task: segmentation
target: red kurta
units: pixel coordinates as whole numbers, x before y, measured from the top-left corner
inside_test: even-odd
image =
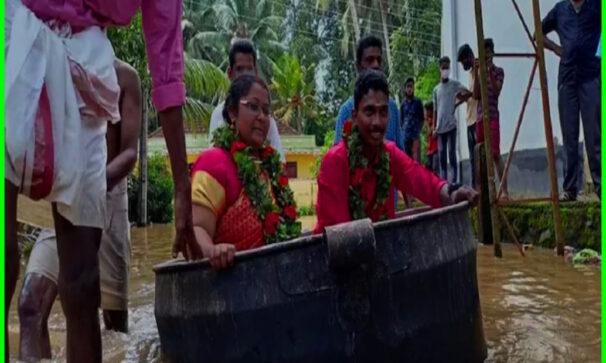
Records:
[[[351,221],[348,199],[348,190],[350,183],[350,171],[345,142],[341,142],[330,149],[322,161],[318,181],[318,192],[316,209],[317,215],[317,223],[313,233],[321,233],[325,227]],[[405,195],[413,196],[431,207],[441,207],[440,190],[447,182],[439,178],[406,155],[391,142],[386,142],[386,149],[390,154],[390,171],[392,178],[389,195],[385,202],[384,207],[389,218],[395,218],[394,199],[394,187]],[[372,167],[365,170],[360,193],[366,203],[368,212],[370,206],[374,205],[376,193],[376,175]]]

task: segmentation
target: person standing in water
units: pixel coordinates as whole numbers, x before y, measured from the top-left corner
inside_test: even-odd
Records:
[[[120,108],[121,122],[108,125],[106,140],[108,153],[107,166],[107,197],[106,224],[103,231],[99,251],[101,306],[106,329],[128,333],[128,281],[130,261],[130,225],[128,219],[127,175],[131,172],[137,159],[137,147],[142,109],[141,90],[140,81],[136,70],[126,63],[116,59],[115,65],[120,92]],[[44,230],[40,234],[31,252],[22,285],[18,308],[20,324],[20,359],[26,361],[52,358],[48,325],[48,318],[58,293],[59,265],[56,233],[51,230]]]

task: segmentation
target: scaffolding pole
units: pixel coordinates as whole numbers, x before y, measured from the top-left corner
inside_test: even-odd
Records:
[[[497,257],[502,257],[502,251],[500,243],[500,234],[495,185],[494,170],[494,165],[491,144],[491,137],[489,119],[489,111],[487,93],[487,68],[486,55],[484,43],[483,18],[481,0],[475,0],[475,12],[480,69],[479,75],[480,79],[481,100],[482,106],[482,120],[483,126],[486,161],[486,165],[490,206],[492,234],[494,246],[494,255]]]
[[[513,140],[503,174],[503,180],[506,180],[517,141],[535,74],[538,68],[540,83],[544,123],[551,194],[549,198],[541,198],[510,200],[499,200],[503,191],[501,186],[496,194],[495,189],[494,164],[491,152],[491,143],[488,113],[486,53],[484,46],[484,39],[482,9],[481,0],[475,0],[475,12],[480,66],[479,70],[482,108],[483,110],[482,119],[484,130],[488,184],[490,205],[491,224],[495,246],[495,256],[502,257],[499,226],[497,222],[500,216],[513,240],[521,249],[520,253],[524,255],[523,249],[516,238],[514,229],[508,221],[503,211],[499,209],[507,205],[529,203],[540,201],[551,201],[552,205],[556,243],[558,255],[562,256],[564,252],[564,242],[562,229],[557,180],[555,155],[545,62],[544,39],[538,0],[532,0],[533,16],[536,31],[534,39],[521,12],[516,0],[511,0],[515,10],[529,39],[535,53],[505,53],[495,54],[495,56],[511,58],[535,58],[516,127]]]
[[[547,86],[547,79],[545,63],[544,42],[544,36],[541,23],[539,0],[532,0],[537,48],[537,56],[539,71],[539,75],[541,86],[541,94],[544,117],[544,123],[547,146],[548,165],[549,169],[551,189],[551,196],[553,207],[553,214],[557,251],[558,256],[564,256],[564,244],[562,231],[557,180],[553,139],[552,124],[551,120],[549,98]]]

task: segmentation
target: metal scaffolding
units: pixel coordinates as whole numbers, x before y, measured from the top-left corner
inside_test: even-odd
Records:
[[[489,127],[487,71],[486,52],[484,46],[484,36],[482,7],[481,0],[475,0],[475,12],[480,68],[479,77],[483,115],[482,119],[484,136],[485,157],[490,205],[491,224],[495,256],[502,257],[500,241],[499,217],[503,222],[508,233],[523,255],[524,251],[516,236],[513,228],[501,208],[506,205],[551,200],[552,204],[557,252],[560,256],[564,254],[564,244],[559,203],[555,156],[545,63],[544,38],[541,23],[539,0],[532,0],[535,36],[531,33],[516,0],[510,0],[533,48],[534,53],[505,53],[495,54],[495,57],[518,58],[523,59],[532,58],[534,62],[524,96],[523,102],[516,126],[513,139],[503,173],[503,180],[507,180],[507,177],[529,97],[532,85],[538,68],[540,83],[542,104],[551,192],[551,196],[545,198],[523,199],[504,201],[500,201],[503,191],[503,182],[497,191],[495,187],[494,166],[493,157],[491,151],[491,131]]]

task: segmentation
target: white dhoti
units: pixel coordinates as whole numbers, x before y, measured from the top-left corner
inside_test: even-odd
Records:
[[[106,224],[103,230],[99,253],[100,284],[101,292],[101,308],[107,310],[126,310],[128,301],[128,282],[131,250],[130,241],[130,226],[128,220],[128,208],[127,187],[126,178],[107,194],[107,213]],[[59,262],[56,237],[53,230],[42,230],[31,252],[25,274],[34,273],[42,275],[57,284],[59,273]]]
[[[114,67],[114,54],[110,42],[100,28],[92,27],[72,35],[68,25],[41,21],[18,0],[6,0],[5,5],[5,104],[6,108],[5,125],[5,178],[18,187],[20,192],[35,199],[44,199],[57,203],[58,212],[76,226],[105,227],[105,210],[106,182],[105,167],[107,156],[105,136],[108,121],[116,123],[119,119],[118,104],[120,91]]]

